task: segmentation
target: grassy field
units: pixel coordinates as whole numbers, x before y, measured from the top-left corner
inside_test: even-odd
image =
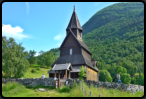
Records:
[[[45,65],[43,68],[40,68],[40,66],[35,64],[30,67],[29,68],[26,73],[22,78],[40,78],[42,75],[43,73],[47,79],[49,76],[48,72],[51,68],[48,69]],[[32,68],[33,69],[37,72],[33,73],[31,72]]]
[[[83,93],[82,91],[82,87],[78,84],[74,84],[73,88],[71,89],[67,88],[69,87],[64,86],[63,85],[61,89],[54,89],[53,87],[37,86],[33,88],[31,87],[26,87],[22,85],[15,82],[9,82],[5,84],[2,84],[2,95],[5,97],[85,97],[85,87],[86,89],[86,97],[89,97],[90,95],[90,90],[91,92],[91,97],[99,97],[100,94],[102,98],[103,97],[142,97],[144,94],[144,92],[137,92],[134,94],[127,92],[122,91],[115,89],[111,90],[113,89],[97,88],[96,88],[92,86],[90,86],[90,88],[86,85],[83,83],[82,82],[83,88]],[[38,87],[39,88],[43,88],[47,89],[47,91],[41,92],[37,92]]]
[[[142,97],[144,94],[144,92],[137,92],[134,94],[128,92],[120,91],[116,89],[110,89],[100,88],[96,88],[92,86],[90,86],[90,88],[83,83],[82,82],[83,87],[83,91],[82,93],[82,89],[80,85],[74,84],[73,88],[71,89],[67,88],[69,87],[64,86],[63,85],[61,89],[56,89],[52,87],[46,86],[48,87],[42,86],[37,86],[33,88],[31,87],[26,87],[22,85],[15,82],[9,82],[5,84],[2,84],[2,95],[5,97],[85,97],[85,87],[86,89],[86,97],[89,97],[90,95],[90,90],[91,92],[91,97],[99,97],[99,94],[102,97]],[[47,72],[51,69],[50,68],[48,69],[47,67],[41,68],[40,69],[38,65],[34,65],[28,68],[27,73],[21,78],[39,78],[43,75],[41,74],[45,74],[46,78],[49,76]],[[38,87],[39,88],[44,88],[48,90],[44,92],[37,92]],[[31,72],[32,69],[35,69],[36,72],[34,73]]]

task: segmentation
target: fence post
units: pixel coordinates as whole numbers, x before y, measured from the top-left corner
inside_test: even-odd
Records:
[[[81,88],[81,81],[80,83],[80,90]]]
[[[90,98],[91,96],[91,90],[90,92]]]
[[[85,98],[86,96],[86,87],[85,89]]]
[[[82,86],[82,93],[83,91],[83,84]]]

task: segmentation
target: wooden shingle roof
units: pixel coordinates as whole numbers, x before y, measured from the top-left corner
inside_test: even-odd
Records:
[[[92,55],[92,54],[89,50],[85,43],[82,41],[77,39],[77,38],[74,34],[71,29],[69,29],[70,31],[65,38],[59,49],[60,50],[67,39],[70,34],[74,36],[72,37],[76,38],[74,39],[77,40],[77,41],[81,47],[85,49],[86,51]]]
[[[73,13],[67,28],[66,31],[68,29],[77,28],[81,30],[82,30],[82,28],[79,22],[77,15],[75,11],[75,8],[73,12]]]
[[[72,68],[71,63],[66,63],[68,64],[55,64],[53,68],[51,69],[54,70],[70,70],[68,69],[72,70]]]

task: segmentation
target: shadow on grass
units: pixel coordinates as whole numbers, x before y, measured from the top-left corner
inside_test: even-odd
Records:
[[[73,90],[78,86],[80,85],[76,83],[75,82],[72,86],[72,88],[71,88],[68,86],[63,85],[61,88],[62,89],[58,89],[57,87],[58,92],[60,93],[67,92],[68,93],[72,90]]]
[[[61,93],[66,92],[70,92],[71,89],[68,87],[63,85],[61,89],[57,89],[59,93],[60,92]]]
[[[29,89],[33,89],[44,88],[50,89],[54,89],[56,88],[52,86],[48,86],[38,85],[34,87],[28,86],[25,87]]]

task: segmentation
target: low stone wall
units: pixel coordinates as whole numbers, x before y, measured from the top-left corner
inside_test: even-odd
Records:
[[[50,86],[55,86],[55,82],[53,78],[43,78],[45,79],[37,78],[23,78],[25,79],[21,78],[16,78],[14,79],[10,78],[8,79],[2,78],[2,83],[5,83],[9,81],[15,81],[22,84],[26,86],[32,86],[33,87],[37,85]]]
[[[138,91],[144,91],[144,86],[137,85],[131,84],[127,84],[119,83],[111,82],[113,83],[109,82],[95,81],[85,80],[84,83],[85,81],[85,85],[86,83],[89,87],[92,83],[93,86],[98,88],[101,87],[109,89],[109,88],[113,89],[118,88],[116,89],[123,90],[124,88],[125,91],[129,91],[134,93]],[[68,83],[68,84],[71,88],[74,82],[75,82],[79,83],[80,81],[76,79],[76,80],[71,79],[67,79]]]
[[[144,91],[144,86],[137,85],[131,84],[126,84],[120,83],[120,84],[113,82],[112,83],[110,82],[94,81],[86,80],[84,81],[89,87],[92,83],[93,86],[99,88],[99,87],[108,88],[114,89],[116,88],[120,90],[124,90],[123,89],[126,91],[134,92],[134,93],[138,91]],[[5,83],[9,81],[15,81],[22,84],[26,86],[31,86],[33,87],[37,85],[50,86],[54,86],[55,88],[55,83],[54,78],[43,78],[45,79],[37,78],[23,78],[25,79],[21,78],[18,78],[14,79],[10,78],[8,79],[2,78],[2,83]],[[68,84],[71,88],[72,86],[76,81],[76,83],[80,83],[79,79],[67,79],[68,83]]]

